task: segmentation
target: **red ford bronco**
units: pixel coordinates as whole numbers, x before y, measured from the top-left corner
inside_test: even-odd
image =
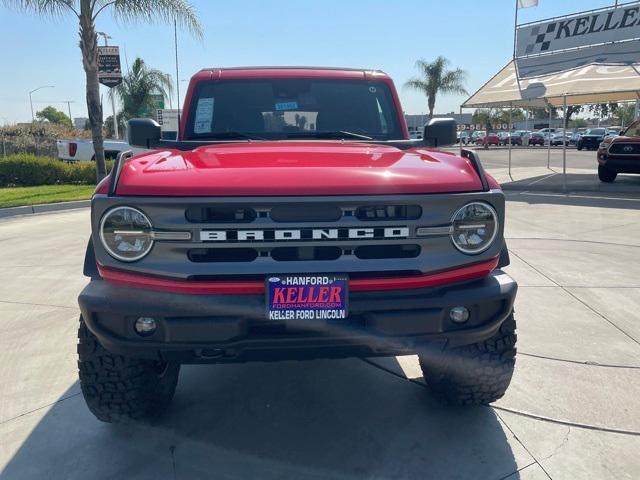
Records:
[[[201,70],[190,80],[177,141],[162,140],[158,124],[148,119],[131,120],[128,126],[129,144],[153,150],[135,155],[121,153],[110,175],[97,188],[92,200],[92,236],[87,248],[84,272],[91,280],[80,294],[79,373],[83,395],[91,411],[102,421],[117,422],[156,414],[166,408],[174,395],[181,364],[382,356],[417,354],[430,390],[444,401],[459,404],[486,404],[501,397],[509,385],[515,362],[516,325],[512,313],[517,284],[499,269],[510,262],[504,240],[505,199],[497,182],[485,173],[474,151],[463,150],[460,155],[436,149],[456,142],[456,123],[449,118],[429,121],[421,140],[410,140],[396,90],[390,78],[380,71],[319,68],[234,68]]]

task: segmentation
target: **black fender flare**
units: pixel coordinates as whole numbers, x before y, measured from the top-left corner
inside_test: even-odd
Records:
[[[92,278],[100,278],[100,276],[97,267],[93,242],[92,238],[90,238],[87,245],[84,262],[83,270],[83,274],[88,277]]]
[[[499,259],[497,267],[500,268],[507,266],[510,264],[510,259],[506,241],[503,241],[503,245],[499,256]]]

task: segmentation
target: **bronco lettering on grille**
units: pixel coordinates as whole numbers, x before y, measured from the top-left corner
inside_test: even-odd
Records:
[[[338,228],[316,229],[309,228],[299,229],[276,229],[242,230],[200,230],[200,242],[242,242],[308,240],[313,241],[361,239],[393,239],[409,237],[409,227],[377,227],[375,228]]]

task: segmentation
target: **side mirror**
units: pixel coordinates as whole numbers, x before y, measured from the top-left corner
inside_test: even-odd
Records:
[[[152,148],[157,145],[161,138],[161,127],[156,121],[147,118],[129,119],[127,126],[127,140],[130,146],[145,148]]]
[[[437,119],[432,119],[424,126],[423,141],[426,146],[433,147],[441,147],[455,144],[457,139],[457,122],[451,118],[439,118]]]

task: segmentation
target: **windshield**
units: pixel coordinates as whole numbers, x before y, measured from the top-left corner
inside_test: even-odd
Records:
[[[585,135],[604,135],[606,134],[606,130],[603,128],[594,128],[586,131]]]
[[[275,140],[297,138],[342,138],[387,140],[404,138],[399,123],[391,93],[387,85],[381,82],[350,81],[319,79],[262,79],[256,80],[210,81],[199,85],[191,103],[185,139],[246,138]]]

